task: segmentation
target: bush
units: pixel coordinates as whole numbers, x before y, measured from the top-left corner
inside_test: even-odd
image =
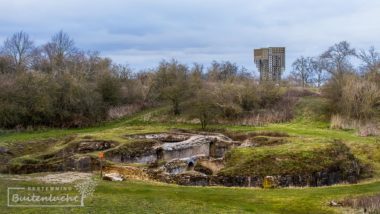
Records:
[[[207,125],[215,120],[219,114],[219,109],[213,97],[206,88],[202,88],[197,92],[192,100],[189,104],[188,108],[190,112],[190,116],[193,118],[199,119],[202,129],[206,129]]]
[[[172,112],[175,116],[181,114],[180,103],[190,96],[192,93],[189,82],[188,67],[185,65],[178,63],[175,59],[170,62],[162,61],[160,63],[155,76],[154,84],[154,88],[158,94],[157,98],[167,102],[172,106]]]
[[[244,111],[250,111],[255,109],[259,107],[259,99],[258,90],[255,82],[253,81],[247,81],[242,84],[241,85],[239,92],[239,103],[241,107]]]
[[[24,126],[40,124],[47,120],[54,114],[53,107],[53,97],[49,94],[54,90],[54,86],[46,75],[37,73],[24,73],[16,76],[2,76],[7,79],[4,81],[8,83],[3,84],[1,88],[0,98],[1,102],[0,107],[0,123],[2,127],[14,127],[18,125]]]
[[[33,72],[29,73],[20,73],[16,75],[2,75],[4,80],[0,84],[0,126],[6,128],[37,126],[77,127],[86,126],[102,120],[106,118],[107,103],[104,102],[100,93],[96,92],[94,84],[71,74],[66,73],[55,75],[38,72]]]
[[[360,121],[352,119],[350,119],[346,117],[339,115],[333,115],[331,118],[330,128],[335,129],[341,129],[346,130],[355,129],[359,127],[360,125]]]
[[[331,121],[330,128],[335,129],[351,130],[356,129],[358,130],[358,135],[363,137],[368,136],[376,136],[380,135],[380,131],[378,126],[376,122],[363,120],[362,121],[341,116],[342,115],[334,115],[331,117]]]
[[[106,73],[104,74],[99,76],[99,78],[97,82],[97,90],[100,94],[105,105],[111,106],[115,106],[121,103],[121,85],[119,80],[115,77],[113,77],[110,73]]]
[[[358,210],[359,212],[359,209],[363,209],[365,214],[366,213],[369,212],[367,213],[373,214],[380,213],[380,194],[376,194],[378,195],[368,196],[364,196],[356,198],[350,198],[346,199],[339,203],[343,206],[350,207],[351,207]]]
[[[243,111],[239,101],[240,86],[236,84],[232,83],[219,83],[211,85],[212,88],[208,91],[212,91],[213,97],[212,99],[215,100],[216,105],[224,118],[231,119],[237,118]]]
[[[339,114],[345,117],[362,121],[370,120],[379,115],[380,109],[380,90],[376,84],[364,78],[352,74],[348,74],[343,76],[342,81],[330,80],[328,84],[324,88],[323,93],[325,97],[329,99],[330,103],[330,111],[333,113]]]
[[[281,98],[280,88],[273,83],[271,82],[261,82],[258,88],[259,100],[259,104],[261,108],[267,108],[272,106],[278,102]]]
[[[345,76],[345,83],[342,89],[341,108],[344,114],[352,118],[368,120],[377,114],[379,110],[378,108],[380,104],[380,90],[375,83],[369,81],[359,77],[353,75]]]

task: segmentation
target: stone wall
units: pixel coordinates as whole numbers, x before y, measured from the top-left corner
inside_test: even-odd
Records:
[[[200,144],[194,145],[190,147],[173,150],[163,150],[163,160],[168,161],[174,159],[188,158],[194,156],[202,155],[209,156],[210,150],[210,148],[209,143],[203,143],[205,144]]]

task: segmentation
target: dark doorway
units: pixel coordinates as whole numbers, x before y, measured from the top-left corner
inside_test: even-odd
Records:
[[[192,161],[191,160],[188,164],[187,171],[190,171],[194,169],[194,162]]]
[[[157,160],[162,160],[163,158],[163,149],[162,148],[158,148],[156,151]]]

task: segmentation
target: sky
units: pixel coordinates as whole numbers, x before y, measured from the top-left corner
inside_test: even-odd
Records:
[[[0,0],[0,43],[13,33],[23,30],[28,33],[37,45],[47,42],[53,34],[61,30],[68,33],[75,41],[77,47],[85,50],[100,51],[101,55],[109,57],[117,63],[126,64],[136,70],[155,67],[162,59],[169,60],[173,58],[190,65],[194,62],[202,63],[208,66],[213,60],[222,61],[229,60],[245,67],[250,71],[258,73],[253,61],[253,49],[271,46],[286,46],[286,71],[290,71],[292,62],[299,56],[317,56],[330,46],[344,40],[350,42],[352,46],[358,49],[367,49],[371,46],[380,47],[380,0],[211,0],[48,0]]]

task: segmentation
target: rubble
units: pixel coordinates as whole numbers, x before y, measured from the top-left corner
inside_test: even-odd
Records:
[[[115,173],[110,173],[104,174],[102,178],[103,180],[114,181],[122,181],[125,179],[118,173],[117,173],[113,172]]]

